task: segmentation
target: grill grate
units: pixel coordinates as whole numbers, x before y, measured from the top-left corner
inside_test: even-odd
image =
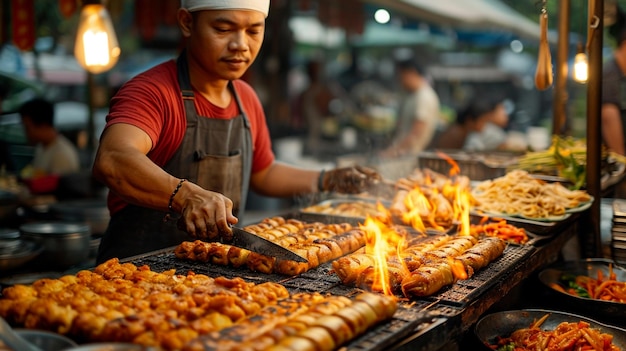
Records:
[[[534,252],[535,248],[531,246],[509,245],[500,258],[494,261],[467,280],[458,282],[427,298],[419,299],[399,299],[398,310],[392,319],[371,329],[365,334],[350,342],[348,349],[355,350],[381,351],[388,349],[392,345],[410,336],[414,340],[428,334],[424,342],[445,328],[439,328],[446,320],[458,317],[465,306],[479,298],[481,293],[500,280],[503,274],[511,271],[516,265]],[[214,277],[221,276],[229,278],[240,277],[250,282],[259,283],[270,281],[282,284],[292,293],[305,292],[317,292],[348,296],[357,295],[361,290],[357,288],[343,285],[337,276],[332,273],[331,263],[327,263],[294,277],[253,272],[244,267],[237,269],[230,267],[185,261],[177,259],[170,248],[131,258],[125,260],[139,266],[147,265],[154,271],[160,272],[174,268],[178,274],[185,274],[190,271]]]

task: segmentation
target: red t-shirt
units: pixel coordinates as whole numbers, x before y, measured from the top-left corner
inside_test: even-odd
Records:
[[[152,141],[153,146],[147,155],[151,160],[163,168],[181,144],[186,128],[186,120],[184,106],[180,93],[175,60],[169,60],[129,80],[111,100],[106,127],[118,123],[126,123],[138,127],[148,134]],[[272,164],[274,160],[269,134],[262,105],[252,87],[242,80],[235,80],[234,85],[250,122],[253,146],[252,173],[260,171]],[[240,113],[234,98],[226,109],[214,105],[195,90],[195,105],[198,115],[222,119],[231,119]],[[115,213],[127,204],[111,191],[107,202],[111,213]]]

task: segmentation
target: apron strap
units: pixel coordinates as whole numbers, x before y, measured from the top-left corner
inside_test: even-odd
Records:
[[[231,90],[243,119],[243,123],[245,128],[245,135],[243,143],[243,154],[242,189],[239,210],[240,218],[244,213],[251,175],[253,152],[253,146],[249,119],[239,96],[231,80],[228,84],[229,89]],[[195,106],[195,97],[189,76],[189,70],[187,60],[186,50],[183,50],[177,59],[177,76],[181,91],[181,95],[184,104],[187,123],[195,123],[197,116],[197,112]]]
[[[185,113],[188,124],[190,120],[193,121],[196,116],[195,101],[195,96],[190,82],[189,73],[189,67],[188,69],[186,50],[183,50],[177,59],[177,76],[185,109]]]
[[[245,129],[245,135],[243,143],[243,150],[244,155],[243,160],[242,188],[242,192],[240,200],[239,216],[243,217],[245,210],[247,196],[248,194],[251,175],[253,152],[253,148],[250,124],[247,114],[244,109],[239,96],[231,80],[228,84],[232,91],[239,109],[241,112]]]

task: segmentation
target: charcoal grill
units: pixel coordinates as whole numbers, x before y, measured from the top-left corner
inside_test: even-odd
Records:
[[[449,322],[456,319],[467,305],[479,299],[481,294],[513,270],[522,261],[528,258],[536,250],[533,246],[509,245],[502,256],[467,280],[460,281],[443,289],[435,295],[417,299],[400,299],[398,310],[392,319],[373,328],[347,345],[349,350],[386,351],[399,341],[410,336],[415,342],[430,343],[433,338],[446,342],[447,327],[455,324]],[[123,260],[139,266],[148,265],[151,270],[158,272],[175,269],[177,274],[186,274],[190,271],[214,277],[221,276],[228,278],[240,277],[253,283],[274,282],[282,284],[292,293],[309,292],[316,292],[347,296],[357,295],[362,289],[344,285],[332,271],[331,263],[327,263],[300,275],[291,277],[275,274],[267,274],[251,271],[244,267],[238,268],[182,260],[175,257],[172,248],[141,255]]]

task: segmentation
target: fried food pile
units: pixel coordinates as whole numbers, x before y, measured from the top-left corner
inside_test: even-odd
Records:
[[[450,285],[459,279],[466,279],[472,276],[475,272],[484,267],[503,254],[506,244],[504,240],[494,237],[486,237],[479,239],[472,236],[453,235],[438,235],[414,240],[407,240],[406,244],[400,249],[394,248],[385,254],[385,267],[389,274],[389,284],[393,293],[402,294],[406,297],[422,297],[432,295],[445,286]],[[332,263],[333,270],[345,285],[354,285],[367,290],[377,290],[379,284],[377,280],[378,269],[375,254],[359,251],[338,259]]]
[[[455,205],[465,201],[462,205],[469,206],[474,202],[469,195],[470,181],[468,177],[460,175],[449,177],[426,168],[427,169],[416,169],[407,177],[398,179],[395,184],[396,193],[392,200],[389,210],[394,219],[420,230],[427,228],[442,230],[450,228],[455,220]],[[459,196],[463,194],[462,190],[466,192],[467,197],[460,202]],[[416,226],[415,220],[420,222],[420,226]]]
[[[230,265],[234,267],[247,266],[250,270],[265,273],[277,273],[291,276],[301,274],[322,264],[344,255],[355,251],[365,245],[365,232],[347,223],[338,224],[308,223],[295,219],[286,220],[281,216],[262,219],[260,223],[247,226],[244,229],[280,245],[307,259],[307,263],[298,262],[289,260],[281,260],[229,245],[214,242],[210,243],[200,241],[184,242],[177,246],[174,252],[177,258],[194,261],[207,262],[220,265]]]
[[[0,305],[0,313],[12,326],[47,330],[63,334],[79,342],[118,341],[158,347],[164,350],[206,350],[201,345],[216,345],[215,349],[226,350],[242,344],[250,345],[250,350],[272,349],[270,345],[295,342],[315,346],[315,350],[331,350],[352,339],[377,323],[392,317],[397,307],[394,300],[381,295],[363,294],[354,298],[327,296],[316,293],[290,294],[283,285],[269,282],[259,284],[249,283],[240,278],[229,279],[222,277],[214,278],[190,272],[186,275],[175,274],[174,270],[158,273],[145,266],[138,267],[130,263],[120,264],[116,258],[95,267],[94,272],[86,270],[56,279],[41,279],[30,285],[17,285],[4,289]]]

